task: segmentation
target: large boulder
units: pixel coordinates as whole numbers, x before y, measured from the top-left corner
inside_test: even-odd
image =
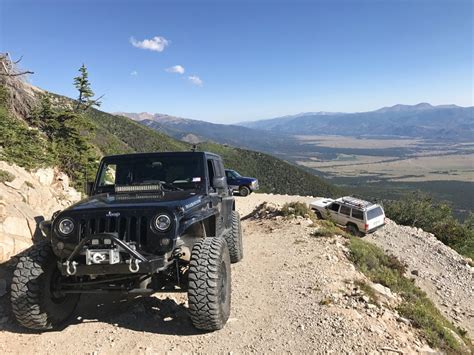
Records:
[[[44,219],[49,219],[55,211],[63,209],[81,198],[81,194],[69,185],[69,178],[63,173],[51,168],[39,169],[34,172],[29,172],[23,168],[0,161],[0,169],[11,173],[15,178],[11,181],[0,182],[0,264],[30,246],[35,238],[40,238],[41,234],[37,224]]]

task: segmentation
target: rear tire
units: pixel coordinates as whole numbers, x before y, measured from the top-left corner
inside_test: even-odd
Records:
[[[240,186],[239,191],[240,196],[245,197],[249,195],[250,195],[250,189],[246,186]]]
[[[236,263],[243,259],[243,245],[241,224],[240,217],[239,213],[236,211],[232,211],[232,226],[231,230],[225,237],[229,251],[231,263]]]
[[[11,300],[12,310],[18,323],[26,328],[40,330],[48,330],[56,327],[64,322],[71,316],[75,309],[80,297],[78,294],[66,295],[59,293],[57,285],[62,277],[57,267],[56,260],[51,248],[49,242],[42,242],[32,246],[27,254],[20,258],[13,275],[11,289]]]
[[[319,220],[321,220],[323,219],[322,213],[316,210],[314,211],[316,216]]]
[[[192,253],[189,270],[189,279],[188,294],[189,312],[193,325],[197,328],[203,330],[214,331],[223,328],[229,318],[231,301],[231,280],[230,257],[226,241],[222,238],[214,238],[208,237],[195,244]]]
[[[362,235],[359,230],[357,226],[351,223],[350,223],[346,225],[346,230],[352,235],[356,236],[360,236]]]

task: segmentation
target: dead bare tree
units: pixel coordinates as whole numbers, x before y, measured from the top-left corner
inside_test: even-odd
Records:
[[[17,61],[12,60],[9,53],[0,53],[0,85],[6,88],[6,103],[13,114],[19,118],[24,119],[26,118],[31,110],[37,104],[37,92],[40,90],[35,88],[27,82],[28,75],[35,73],[28,70],[21,70],[17,64],[22,60],[22,56]]]

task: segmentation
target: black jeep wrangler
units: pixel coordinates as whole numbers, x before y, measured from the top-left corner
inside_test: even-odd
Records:
[[[219,156],[202,152],[178,152],[174,153],[152,153],[109,156],[102,159],[95,182],[87,185],[89,197],[54,215],[52,220],[40,225],[48,239],[33,246],[28,253],[20,257],[12,280],[11,293],[12,308],[18,322],[25,327],[39,330],[52,329],[67,320],[75,310],[80,294],[106,292],[118,292],[127,294],[151,294],[156,292],[187,291],[190,317],[195,327],[204,330],[217,330],[224,326],[229,316],[231,297],[231,276],[230,263],[239,262],[243,258],[242,237],[239,214],[235,210],[235,202],[227,185],[223,163]]]

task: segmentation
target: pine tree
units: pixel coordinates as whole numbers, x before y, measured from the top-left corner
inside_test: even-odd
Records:
[[[86,66],[83,64],[79,69],[80,75],[74,78],[74,84],[76,88],[79,92],[79,95],[77,100],[76,111],[84,111],[93,106],[100,106],[101,102],[99,101],[100,97],[97,99],[93,99],[94,95],[95,95],[91,88],[91,86],[88,77],[88,72]]]

